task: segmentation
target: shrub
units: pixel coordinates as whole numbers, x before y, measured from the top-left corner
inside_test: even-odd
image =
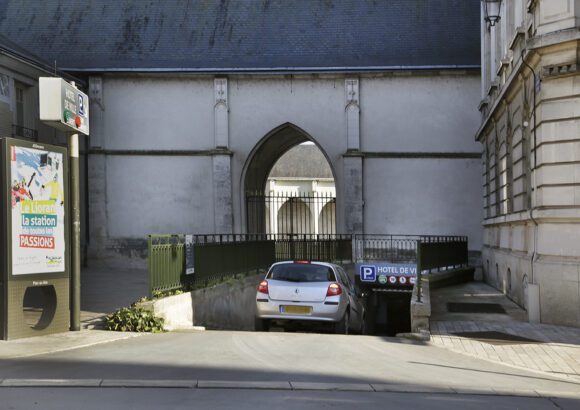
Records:
[[[105,327],[107,330],[118,331],[141,332],[151,332],[156,333],[163,332],[163,319],[155,316],[152,312],[139,308],[133,305],[128,308],[122,308],[107,316],[105,322]]]

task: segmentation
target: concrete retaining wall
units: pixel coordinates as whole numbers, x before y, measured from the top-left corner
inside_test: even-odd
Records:
[[[430,331],[430,321],[431,311],[430,290],[432,289],[444,287],[467,282],[473,281],[475,269],[470,267],[448,271],[432,273],[428,275],[423,276],[422,283],[422,301],[417,303],[417,286],[414,286],[411,301],[411,330],[412,334],[423,335],[429,335]]]
[[[193,326],[203,326],[209,329],[234,330],[253,330],[256,305],[256,289],[259,282],[265,277],[263,273],[238,280],[224,283],[210,288],[201,289],[170,297],[142,303],[142,307],[152,311],[158,316],[164,318],[166,330],[189,328]]]

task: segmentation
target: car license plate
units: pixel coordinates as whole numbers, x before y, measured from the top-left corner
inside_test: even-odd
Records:
[[[312,310],[312,306],[297,306],[293,305],[287,306],[282,305],[280,308],[281,313],[292,314],[296,314],[307,315],[311,314]]]

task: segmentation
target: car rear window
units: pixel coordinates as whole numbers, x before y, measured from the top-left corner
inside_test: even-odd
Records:
[[[276,265],[272,268],[268,277],[269,279],[276,280],[294,282],[335,282],[336,278],[332,269],[329,267],[321,265],[309,264],[282,264],[280,265]]]

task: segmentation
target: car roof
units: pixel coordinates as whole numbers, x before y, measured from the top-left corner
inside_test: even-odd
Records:
[[[308,263],[303,263],[305,264],[318,265],[325,266],[333,268],[338,268],[339,266],[335,264],[326,262],[318,261],[308,261]],[[291,261],[283,261],[272,264],[272,267],[277,265],[288,264],[302,264],[297,262],[293,260]]]

